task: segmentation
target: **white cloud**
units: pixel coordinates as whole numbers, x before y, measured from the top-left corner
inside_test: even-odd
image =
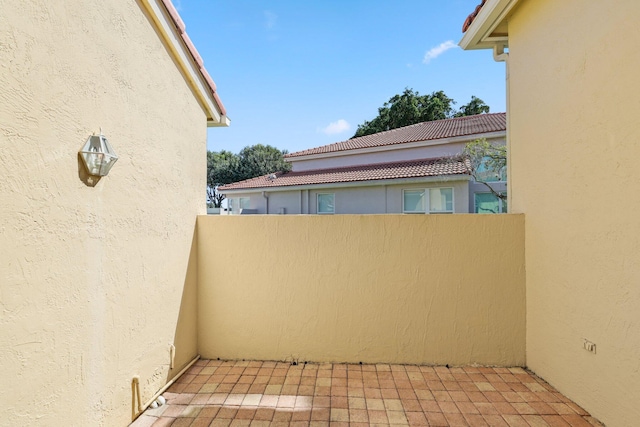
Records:
[[[424,56],[423,63],[428,64],[432,60],[436,58],[448,50],[452,49],[457,47],[456,43],[452,40],[448,40],[435,47],[431,48]]]
[[[330,123],[329,125],[324,128],[320,129],[320,131],[328,135],[332,135],[341,133],[350,130],[351,128],[350,124],[344,119],[340,119],[335,122]]]
[[[264,11],[265,23],[265,28],[268,30],[274,29],[276,25],[278,16],[276,14],[272,12],[267,10],[268,11]]]

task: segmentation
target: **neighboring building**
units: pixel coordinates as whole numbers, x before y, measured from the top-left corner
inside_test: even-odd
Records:
[[[526,355],[528,367],[610,427],[639,425],[640,415],[640,182],[638,170],[640,155],[640,78],[639,32],[640,1],[622,0],[612,2],[572,0],[486,0],[467,20],[461,46],[465,49],[493,49],[497,60],[506,60],[507,72],[510,211],[526,214],[525,229],[527,330]],[[585,351],[584,340],[596,343],[596,353]]]
[[[504,144],[506,132],[506,113],[494,113],[422,123],[289,154],[284,158],[292,164],[292,172],[279,172],[223,186],[217,190],[226,195],[231,213],[284,214],[359,214],[503,212],[507,209],[485,185],[471,180],[463,163],[452,159],[455,155],[460,154],[466,143],[483,138],[495,144]],[[489,178],[494,189],[499,192],[506,192],[506,176]]]
[[[202,194],[205,185],[207,127],[229,124],[212,81],[169,0],[110,1],[96,0],[72,1],[0,1],[0,48],[2,55],[0,78],[0,171],[0,311],[1,425],[13,426],[128,426],[138,405],[132,402],[132,379],[138,375],[143,405],[198,354],[195,305],[194,238],[196,216],[206,212]],[[101,129],[120,158],[105,178],[91,177],[77,154],[89,136]]]

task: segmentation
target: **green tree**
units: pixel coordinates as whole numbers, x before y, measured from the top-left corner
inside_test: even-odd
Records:
[[[497,144],[489,142],[485,139],[479,139],[466,144],[462,152],[459,156],[455,156],[450,160],[457,161],[462,161],[465,165],[467,173],[477,182],[485,185],[492,194],[502,201],[506,201],[507,197],[506,193],[496,191],[490,183],[494,181],[501,181],[506,180],[507,154],[505,145]]]
[[[472,177],[474,181],[485,186],[489,191],[493,195],[501,202],[506,202],[508,195],[504,192],[496,190],[491,183],[498,181],[506,181],[507,153],[505,145],[489,142],[485,139],[479,139],[472,142],[467,143],[460,154],[444,157],[440,159],[441,163],[458,165],[462,164],[465,170],[464,172]],[[445,180],[450,177],[445,175],[441,177]]]
[[[480,99],[474,96],[472,96],[469,103],[462,106],[457,113],[455,113],[454,117],[458,117],[475,115],[490,112],[490,107],[486,104]]]
[[[207,197],[210,203],[215,207],[220,207],[224,196],[216,191],[216,188],[221,185],[231,183],[237,181],[239,162],[238,156],[229,151],[223,150],[219,152],[207,151]]]
[[[229,151],[223,150],[219,152],[207,151],[207,198],[210,204],[219,208],[224,196],[216,191],[218,186],[248,179],[281,171],[285,172],[291,169],[290,163],[284,161],[284,155],[288,152],[268,145],[257,144],[252,146],[248,146],[241,150],[237,155]]]
[[[237,180],[237,172],[239,164],[239,159],[237,155],[229,151],[223,150],[219,152],[207,151],[207,184],[212,187],[233,182]]]
[[[405,88],[404,92],[394,96],[384,103],[383,107],[378,109],[378,116],[372,120],[359,125],[354,137],[363,136],[393,129],[421,122],[444,119],[452,116],[454,111],[452,107],[456,102],[447,96],[443,91],[434,92],[429,95],[421,95],[409,88]]]
[[[258,144],[243,148],[238,155],[239,160],[237,181],[248,179],[263,175],[274,173],[280,171],[285,172],[291,170],[291,165],[284,160],[284,155],[289,152],[286,150],[280,150],[269,145]]]
[[[489,111],[489,107],[479,98],[472,96],[471,101],[456,112],[453,107],[456,103],[453,99],[448,97],[442,90],[426,95],[422,95],[410,88],[405,88],[404,93],[396,95],[389,99],[378,111],[378,116],[372,120],[359,125],[353,138],[385,131],[418,123],[476,114]]]

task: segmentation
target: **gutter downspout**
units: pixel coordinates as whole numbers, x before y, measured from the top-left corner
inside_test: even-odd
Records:
[[[499,62],[507,62],[509,54],[508,52],[505,52],[506,44],[496,44],[493,48],[493,55],[494,61]]]
[[[266,214],[269,214],[269,198],[266,191],[262,191],[262,195],[266,200]]]
[[[510,95],[509,56],[509,52],[505,52],[505,48],[509,46],[506,44],[496,44],[493,48],[493,57],[495,62],[504,62],[505,64],[506,103],[506,109],[507,113],[506,134],[507,160],[507,211],[512,214],[512,189],[513,185],[509,185],[509,181],[512,179],[511,168],[511,160],[510,156],[511,150],[511,146],[510,105]]]

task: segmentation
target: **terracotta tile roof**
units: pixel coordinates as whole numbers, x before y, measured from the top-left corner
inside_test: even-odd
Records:
[[[177,10],[172,4],[171,0],[161,0],[174,23],[185,45],[191,54],[203,78],[206,82],[208,87],[220,110],[221,115],[226,115],[226,109],[223,104],[218,95],[216,85],[204,67],[204,63],[202,58],[186,32],[186,26],[182,20]]]
[[[472,23],[486,2],[486,0],[482,0],[482,1],[469,16],[468,16],[463,24],[462,31],[464,34],[468,29],[469,27]]]
[[[414,178],[447,175],[461,175],[466,174],[466,167],[462,161],[439,158],[435,159],[426,159],[378,164],[362,165],[328,169],[321,169],[286,173],[280,172],[230,184],[219,187],[218,190],[222,192],[229,190],[282,187],[305,185],[339,183],[409,178]]]
[[[435,121],[425,122],[374,134],[356,138],[341,142],[287,154],[286,158],[343,151],[392,145],[413,142],[435,140],[446,138],[502,131],[506,131],[506,113],[490,113]]]

